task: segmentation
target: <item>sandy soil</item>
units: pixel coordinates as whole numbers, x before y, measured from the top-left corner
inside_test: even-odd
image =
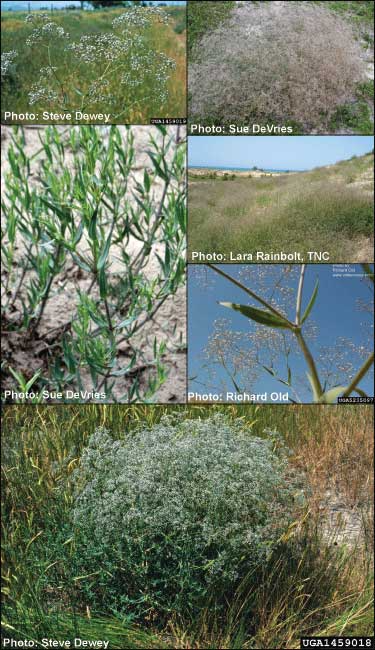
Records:
[[[326,491],[325,498],[320,505],[320,509],[322,517],[324,532],[326,539],[336,544],[346,544],[350,546],[355,546],[363,540],[364,524],[365,520],[370,520],[371,514],[369,505],[367,504],[361,508],[356,504],[349,505],[343,494],[333,488]]]
[[[185,401],[186,380],[186,293],[184,286],[165,302],[152,321],[141,330],[141,334],[132,339],[132,344],[142,351],[143,363],[138,374],[141,387],[146,385],[148,376],[152,369],[149,363],[152,359],[152,346],[154,337],[166,343],[167,351],[163,360],[168,374],[167,379],[155,396],[155,402],[169,403]],[[78,287],[81,291],[87,290],[91,280],[85,273],[70,263],[58,277],[58,289],[48,303],[40,327],[39,337],[34,340],[28,340],[23,333],[5,331],[3,342],[3,356],[12,367],[22,372],[27,377],[31,377],[39,368],[45,364],[58,335],[67,328],[75,312],[76,302],[72,297],[76,295]],[[140,127],[133,127],[135,154],[135,165],[133,169],[129,189],[133,188],[136,182],[142,180],[144,169],[150,162],[147,152],[149,144],[149,130],[153,128],[153,135],[157,140],[161,134],[153,127]],[[39,134],[44,127],[25,127],[26,153],[33,155],[40,149]],[[9,127],[4,127],[2,137],[2,182],[9,168],[6,156],[10,138]],[[161,249],[160,245],[154,247],[149,263],[145,270],[146,275],[151,278],[155,273],[157,262],[155,255]],[[115,397],[119,398],[127,389],[127,381],[121,377],[116,383]],[[114,275],[120,269],[119,264],[116,260],[116,250],[111,250],[112,257],[110,270]],[[126,345],[119,350],[125,364],[129,362],[131,355],[130,348]],[[29,183],[38,185],[38,166],[41,161],[37,158],[38,162],[32,172]],[[161,183],[155,182],[155,200],[161,194],[162,188]],[[135,253],[140,244],[136,239],[129,242],[129,246]],[[108,127],[96,127],[101,129],[104,140],[108,137]],[[59,127],[63,133],[73,127]],[[13,388],[7,381],[2,388]],[[89,374],[81,376],[89,382]],[[126,131],[121,127],[125,139]],[[21,246],[17,254],[22,255]],[[69,154],[66,163],[69,165]],[[88,384],[87,389],[92,389]]]

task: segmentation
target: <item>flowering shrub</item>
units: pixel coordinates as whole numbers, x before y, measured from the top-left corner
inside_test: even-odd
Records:
[[[288,525],[294,499],[295,481],[287,475],[288,466],[285,451],[275,433],[263,439],[249,435],[238,422],[231,422],[221,415],[217,414],[205,421],[185,419],[168,415],[150,430],[142,428],[124,440],[115,440],[103,429],[96,430],[82,455],[80,468],[76,474],[77,490],[74,505],[74,521],[77,546],[77,569],[81,574],[93,576],[80,583],[89,601],[107,609],[124,610],[138,618],[161,618],[169,612],[192,615],[213,588],[217,597],[232,589],[244,573],[265,560],[275,545],[280,534]],[[278,454],[275,450],[276,440],[281,450]]]
[[[361,60],[361,48],[355,37],[352,27],[342,18],[323,7],[311,2],[269,2],[263,3],[243,2],[235,9],[231,18],[218,28],[206,34],[193,49],[189,73],[190,113],[192,119],[210,119],[239,122],[257,120],[263,123],[292,121],[307,128],[327,126],[328,122],[339,106],[352,101],[356,88],[356,83],[364,80],[364,72]],[[192,3],[191,12],[200,9]]]
[[[175,67],[175,61],[162,52],[157,52],[150,43],[149,33],[156,21],[166,25],[169,21],[169,14],[156,7],[144,7],[136,6],[128,9],[112,21],[112,31],[108,33],[82,35],[78,41],[72,41],[70,34],[63,27],[52,21],[48,14],[30,14],[25,19],[33,28],[26,41],[32,53],[34,48],[45,51],[46,63],[39,69],[39,76],[28,91],[29,105],[38,107],[60,109],[67,111],[97,108],[101,111],[117,104],[121,98],[122,113],[126,114],[136,105],[150,103],[161,109],[168,97],[168,83],[171,73]],[[8,74],[16,56],[16,52],[7,52],[2,65],[2,75]],[[61,43],[58,53],[53,47],[57,42]]]

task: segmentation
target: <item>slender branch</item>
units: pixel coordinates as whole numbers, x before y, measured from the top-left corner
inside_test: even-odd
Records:
[[[106,298],[105,297],[104,302],[105,308],[108,325],[108,327],[111,333],[113,333],[113,326],[110,313],[108,302]]]
[[[59,260],[62,247],[62,243],[59,243],[57,249],[56,249],[54,265],[46,288],[44,294],[42,301],[41,308],[39,314],[31,328],[31,332],[35,332],[42,318],[49,296],[50,291],[55,275],[56,269],[59,263]]]
[[[149,251],[148,250],[151,245],[152,245],[157,229],[159,226],[161,216],[162,216],[164,204],[169,185],[169,178],[165,183],[162,196],[159,205],[155,218],[154,224],[149,235],[147,240],[147,244],[145,243],[143,248],[139,254],[136,257],[133,263],[134,267],[132,270],[134,274],[137,274],[141,269],[145,258]]]
[[[295,327],[294,332],[296,337],[302,351],[307,364],[309,368],[314,386],[316,392],[319,397],[323,394],[323,389],[319,377],[315,362],[300,329]]]
[[[374,361],[374,353],[372,353],[365,362],[357,373],[348,387],[344,392],[342,396],[347,398],[354,391],[361,380],[365,375],[368,371]]]
[[[240,282],[216,266],[210,263],[205,264],[217,273],[221,275],[227,279],[235,285],[244,291],[254,299],[259,302],[269,310],[274,313],[277,317],[282,319],[289,324],[292,329],[296,326],[288,320],[283,314],[276,309],[270,304]]]
[[[306,264],[302,264],[301,267],[299,282],[297,294],[296,313],[295,325],[299,327],[301,323],[301,311],[303,291],[304,279],[306,268]]]

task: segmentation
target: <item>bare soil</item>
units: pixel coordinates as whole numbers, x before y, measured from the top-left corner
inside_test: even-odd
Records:
[[[28,378],[32,376],[41,367],[47,367],[53,356],[53,350],[65,329],[69,328],[71,320],[75,313],[77,289],[83,292],[88,289],[91,280],[85,272],[72,264],[65,268],[58,279],[59,288],[48,302],[40,326],[38,335],[30,341],[27,334],[12,331],[7,332],[6,322],[3,322],[3,349],[2,358],[7,360],[11,366]],[[181,287],[174,296],[169,297],[152,320],[141,330],[141,334],[132,339],[132,345],[141,350],[144,361],[134,373],[138,374],[141,389],[146,387],[148,378],[153,369],[151,363],[153,356],[152,347],[155,336],[158,342],[165,341],[167,349],[163,361],[168,374],[167,379],[155,395],[154,400],[160,403],[174,403],[185,402],[186,386],[186,295],[185,288]],[[134,136],[135,162],[129,187],[131,191],[137,181],[142,183],[144,168],[151,163],[147,154],[150,127],[156,140],[161,136],[154,127],[134,126],[132,130]],[[28,155],[35,155],[41,147],[39,136],[43,127],[25,127],[26,151]],[[2,183],[8,169],[7,152],[10,141],[10,127],[4,127],[2,134],[1,164],[2,168]],[[155,273],[157,262],[155,253],[159,252],[159,247],[155,246],[145,273],[151,278]],[[127,391],[128,380],[122,377],[117,380],[115,393],[117,399]],[[132,356],[129,346],[125,345],[120,351],[126,364]],[[38,184],[38,162],[32,172],[29,184]],[[111,272],[116,274],[116,251],[111,251],[112,255]],[[139,243],[135,238],[130,244],[130,248],[136,253]],[[4,383],[3,389],[15,387],[8,378]],[[107,138],[108,127],[100,127],[104,138]],[[156,183],[155,197],[163,189]],[[64,132],[76,127],[58,127]],[[123,133],[126,139],[125,128],[119,126]],[[18,254],[22,255],[21,245]],[[89,372],[86,379],[89,383]]]

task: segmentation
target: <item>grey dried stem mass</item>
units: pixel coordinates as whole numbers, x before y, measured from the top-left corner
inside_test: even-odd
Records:
[[[209,117],[239,122],[253,118],[283,122],[294,121],[310,127],[327,122],[339,105],[352,100],[356,83],[364,79],[360,46],[349,23],[324,7],[308,2],[273,2],[261,3],[245,2],[239,4],[228,21],[219,28],[205,35],[195,48],[189,70],[190,109],[192,116]]]
[[[195,605],[213,586],[232,587],[244,572],[265,561],[282,531],[286,529],[293,508],[296,483],[288,473],[287,455],[277,434],[269,434],[266,440],[249,435],[240,422],[231,422],[220,414],[203,421],[184,419],[184,414],[180,417],[168,416],[151,429],[141,428],[137,433],[115,441],[104,429],[98,429],[91,437],[76,474],[77,491],[74,506],[74,520],[80,566],[78,570],[87,573],[106,567],[95,584],[104,586],[106,606],[113,605],[118,611],[122,605],[130,606],[137,616],[154,606],[161,612],[186,612],[189,602]],[[93,584],[90,598],[100,599],[100,590]]]

